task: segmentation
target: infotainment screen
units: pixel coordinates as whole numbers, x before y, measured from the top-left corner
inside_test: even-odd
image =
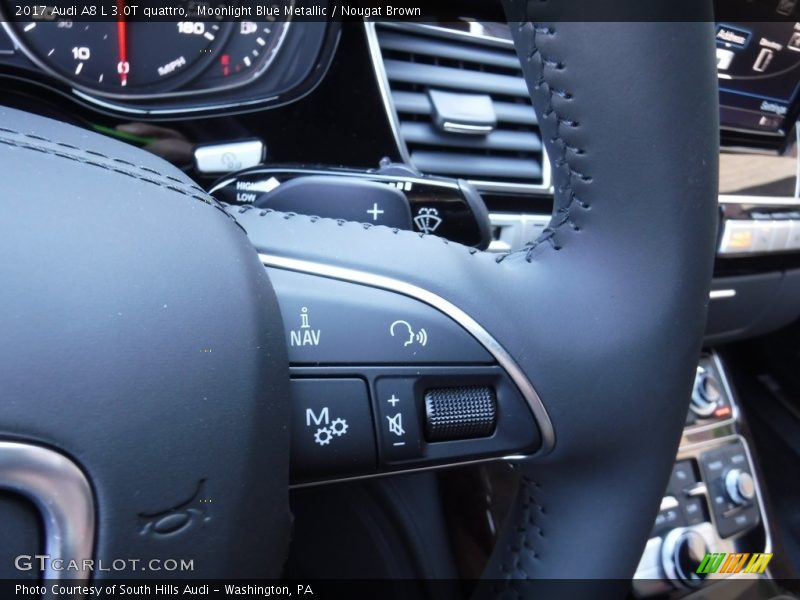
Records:
[[[751,23],[716,23],[717,69],[720,91],[720,118],[722,127],[768,133],[785,134],[793,125],[786,122],[792,104],[796,99],[800,82],[800,23],[790,22],[755,22]]]

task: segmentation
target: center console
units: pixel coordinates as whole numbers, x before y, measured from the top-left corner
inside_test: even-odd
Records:
[[[636,597],[681,596],[724,579],[745,577],[756,578],[766,571],[771,555],[771,541],[757,476],[748,443],[740,430],[740,414],[720,357],[713,352],[702,356],[698,366],[689,412],[673,471],[651,534],[633,580],[633,590]]]

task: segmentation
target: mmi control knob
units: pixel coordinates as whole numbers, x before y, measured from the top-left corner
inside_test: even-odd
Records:
[[[662,547],[662,566],[668,579],[679,587],[696,588],[703,584],[706,574],[696,572],[708,551],[708,546],[703,536],[693,529],[679,528],[669,532],[665,538]]]
[[[732,469],[726,474],[724,482],[726,491],[731,500],[738,505],[744,505],[751,501],[755,495],[755,487],[753,478],[749,473],[740,469]]]
[[[702,367],[698,367],[690,406],[691,410],[698,416],[703,418],[711,416],[717,408],[722,396],[720,383],[712,372]]]

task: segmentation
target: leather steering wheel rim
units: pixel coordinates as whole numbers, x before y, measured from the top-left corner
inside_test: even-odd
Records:
[[[534,595],[537,587],[518,580],[557,578],[630,579],[653,521],[677,448],[703,331],[714,252],[718,147],[718,113],[712,31],[710,23],[585,23],[532,21],[543,3],[508,3],[515,41],[553,167],[555,205],[551,227],[523,250],[499,257],[428,236],[353,223],[271,212],[224,212],[179,171],[144,153],[75,128],[11,110],[0,111],[0,154],[12,177],[1,183],[7,205],[0,245],[9,276],[0,324],[7,333],[0,369],[10,400],[0,406],[1,437],[56,448],[82,466],[92,483],[97,503],[96,555],[197,556],[201,577],[277,576],[289,536],[287,363],[279,312],[257,253],[392,277],[438,294],[479,322],[512,357],[539,394],[556,434],[549,453],[520,463],[522,487],[485,573],[494,591]],[[191,509],[201,516],[191,529],[159,532],[157,517]],[[248,548],[247,559],[225,553],[236,544]],[[32,377],[45,364],[54,382]],[[162,316],[171,307],[182,309],[172,322]],[[56,240],[57,253],[44,251]]]
[[[484,576],[500,594],[509,589],[530,598],[537,594],[536,579],[615,579],[622,594],[635,569],[655,517],[677,450],[702,339],[716,240],[718,161],[718,104],[710,7],[699,5],[697,23],[598,23],[521,21],[553,6],[545,2],[508,2],[506,9],[553,169],[555,204],[550,227],[521,251],[498,257],[427,236],[297,215],[234,211],[259,252],[387,276],[430,290],[466,312],[488,330],[521,367],[540,396],[553,424],[556,442],[549,455],[519,464],[522,485]],[[576,561],[576,552],[593,548]]]

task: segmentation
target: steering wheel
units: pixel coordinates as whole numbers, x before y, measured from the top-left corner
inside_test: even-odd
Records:
[[[122,557],[192,560],[194,570],[141,574],[129,565],[109,573],[72,571],[48,564],[46,575],[53,578],[187,576],[199,578],[279,577],[290,538],[290,331],[299,315],[281,314],[282,289],[301,296],[331,282],[350,286],[345,298],[389,297],[422,305],[482,349],[515,394],[523,398],[531,435],[525,458],[515,457],[522,484],[485,573],[492,592],[534,594],[537,586],[519,580],[597,578],[630,580],[658,508],[678,445],[703,332],[714,253],[718,146],[718,114],[712,27],[709,23],[589,23],[532,21],[547,2],[508,3],[506,10],[552,166],[555,203],[551,225],[524,249],[504,255],[484,253],[432,236],[316,217],[222,207],[181,172],[147,153],[71,126],[11,109],[0,110],[0,159],[4,167],[0,229],[0,345],[0,488],[28,498],[44,517],[45,551],[51,558],[113,561]],[[341,351],[369,342],[356,335],[338,342]],[[19,522],[12,529],[4,544],[27,532]],[[283,288],[271,284],[288,274],[298,279]],[[409,336],[403,326],[396,329],[400,349]],[[458,462],[463,456],[449,455],[436,465]]]

